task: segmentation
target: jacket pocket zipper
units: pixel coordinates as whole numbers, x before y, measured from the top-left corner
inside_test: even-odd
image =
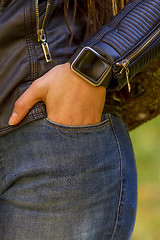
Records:
[[[159,30],[155,32],[148,38],[150,39],[148,39],[133,52],[130,54],[124,59],[120,62],[118,62],[117,61],[116,66],[121,67],[121,69],[119,73],[117,73],[122,75],[124,72],[125,70],[127,82],[128,88],[129,93],[131,90],[131,86],[129,80],[129,72],[130,74],[129,66],[136,57],[140,56],[140,55],[153,41],[160,33],[160,29],[157,29]]]
[[[47,0],[46,8],[44,16],[42,22],[42,26],[40,27],[39,15],[39,11],[38,0],[35,0],[36,19],[36,24],[37,32],[38,42],[41,42],[42,47],[46,61],[47,62],[51,62],[52,60],[48,43],[46,41],[46,35],[44,29],[47,17],[49,13],[50,4],[50,0]]]

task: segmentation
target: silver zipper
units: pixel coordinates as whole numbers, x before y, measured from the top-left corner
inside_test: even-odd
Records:
[[[36,22],[37,32],[38,42],[41,42],[42,47],[46,61],[47,62],[51,62],[52,60],[48,43],[46,41],[46,35],[44,29],[47,17],[49,12],[50,4],[50,0],[47,0],[46,9],[43,19],[41,28],[40,26],[39,17],[39,11],[38,0],[35,0],[36,17]]]
[[[145,42],[136,50],[126,58],[121,61],[122,62],[117,62],[116,65],[117,66],[121,67],[121,69],[119,73],[121,74],[125,71],[126,72],[126,76],[128,88],[129,93],[131,90],[131,86],[129,80],[129,64],[142,52],[148,47],[155,37],[156,38],[160,33],[160,28],[156,33],[152,34],[146,42]]]

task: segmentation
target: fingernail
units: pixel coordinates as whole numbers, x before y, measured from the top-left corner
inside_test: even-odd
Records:
[[[15,125],[18,115],[17,113],[13,112],[9,120],[8,124],[11,125]]]

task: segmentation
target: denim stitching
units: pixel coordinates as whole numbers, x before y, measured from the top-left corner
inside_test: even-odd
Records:
[[[107,125],[111,125],[111,123],[109,119],[105,120],[105,121],[101,123],[101,125],[96,127],[96,126],[85,127],[85,125],[81,127],[74,128],[74,125],[72,129],[69,125],[68,127],[58,126],[51,122],[50,122],[46,119],[44,119],[44,122],[48,125],[56,129],[57,129],[67,132],[73,132],[71,131],[78,132],[83,132],[84,130],[84,133],[87,129],[88,131],[91,130],[96,130],[102,128]],[[104,122],[106,121],[106,123]]]
[[[114,125],[110,114],[109,116],[112,127],[114,135],[116,140],[119,153],[120,161],[120,178],[121,180],[120,185],[120,189],[119,198],[117,210],[116,219],[112,235],[111,240],[113,240],[113,238],[115,234],[118,222],[119,215],[121,202],[122,198],[123,182],[123,175],[122,171],[123,167],[122,160],[122,156],[119,142],[116,132],[114,128]]]

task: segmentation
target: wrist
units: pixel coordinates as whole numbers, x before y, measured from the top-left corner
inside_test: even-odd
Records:
[[[97,87],[92,85],[86,81],[81,77],[75,73],[70,69],[70,63],[68,62],[64,64],[67,72],[68,70],[68,75],[67,75],[70,82],[69,84],[72,92],[76,92],[77,96],[77,97],[81,98],[79,100],[83,102],[83,104],[92,104],[92,107],[98,110],[98,109],[100,105],[100,109],[102,109],[104,105],[105,101],[106,93],[106,88],[103,86],[101,86]]]
[[[73,71],[71,70],[71,66],[70,62],[66,62],[64,65],[65,68],[68,73],[68,77],[69,75],[71,79],[71,81],[73,81],[84,87],[89,88],[87,89],[93,90],[94,88],[94,92],[96,89],[98,93],[101,90],[105,95],[106,91],[106,88],[103,86],[99,86],[97,87],[91,84],[87,81],[83,80],[85,79],[83,78],[77,74]]]

